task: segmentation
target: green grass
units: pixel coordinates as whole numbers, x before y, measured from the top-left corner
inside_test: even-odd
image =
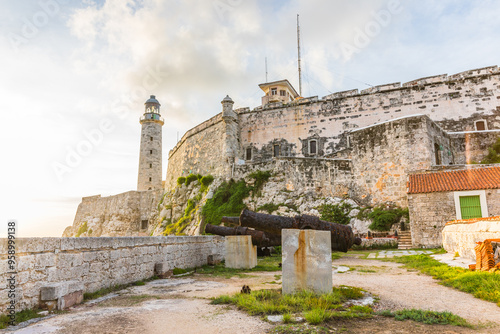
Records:
[[[90,292],[84,293],[84,300],[90,300],[99,298],[108,294],[114,292],[127,288],[131,286],[141,286],[147,284],[145,283],[159,278],[156,276],[154,276],[147,279],[134,282],[127,284],[121,284],[108,287],[100,289],[94,292]]]
[[[213,197],[207,200],[201,211],[206,223],[214,225],[220,225],[223,216],[239,216],[241,212],[247,206],[243,203],[243,199],[249,196],[251,189],[252,188],[247,186],[244,180],[241,180],[237,182],[231,179],[230,181],[222,183],[215,192]]]
[[[259,257],[257,266],[251,269],[242,269],[226,268],[223,263],[212,266],[205,265],[205,266],[196,269],[196,273],[199,274],[230,278],[234,276],[237,276],[241,278],[247,277],[249,276],[244,274],[250,272],[269,271],[280,271],[279,263],[281,262],[281,255],[273,255],[266,257]]]
[[[343,305],[349,300],[354,299],[359,299],[363,297],[363,292],[360,288],[343,286],[333,288],[331,293],[327,294],[319,294],[309,291],[301,291],[294,294],[282,295],[281,290],[261,290],[253,291],[249,294],[237,294],[233,296],[221,296],[212,300],[211,304],[232,304],[252,315],[261,315],[280,314],[285,315],[296,314],[301,314],[309,324],[316,325],[335,318],[364,318],[371,317],[373,311],[370,307],[364,306],[347,306]]]
[[[15,317],[15,323],[18,324],[25,321],[36,318],[43,317],[42,315],[38,314],[41,310],[37,309],[26,309],[19,312],[16,312]],[[0,315],[0,329],[4,329],[8,327],[11,320],[7,315]]]
[[[286,324],[284,325],[279,325],[273,328],[270,332],[270,334],[299,334],[297,333],[304,334],[328,334],[332,332],[328,328],[316,326],[310,326],[307,324]]]
[[[471,328],[474,327],[464,319],[460,317],[449,312],[441,312],[429,311],[413,309],[403,309],[405,310],[394,311],[396,312],[388,311],[384,311],[379,314],[387,317],[394,317],[397,321],[410,320],[427,324],[434,324],[451,325]]]
[[[394,262],[403,263],[406,268],[416,269],[441,281],[442,285],[453,287],[457,289],[471,294],[478,298],[493,302],[500,306],[500,274],[477,271],[471,271],[467,269],[455,267],[451,267],[432,258],[428,255],[423,255],[406,256],[390,259],[386,259]]]

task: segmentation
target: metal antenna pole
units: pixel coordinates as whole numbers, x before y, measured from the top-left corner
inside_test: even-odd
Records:
[[[299,18],[299,14],[297,14],[297,33],[298,51],[298,65],[299,83],[299,95],[302,96],[302,92],[301,75],[301,63],[300,44],[300,35]]]
[[[267,57],[265,57],[265,67],[266,77],[266,81],[265,81],[267,84],[268,80],[268,72],[267,61]]]

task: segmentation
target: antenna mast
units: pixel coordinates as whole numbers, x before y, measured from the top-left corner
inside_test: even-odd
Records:
[[[299,95],[302,96],[301,74],[301,63],[300,44],[300,35],[299,18],[299,14],[297,14],[297,32],[298,58],[298,65],[299,83]]]
[[[265,67],[266,77],[266,81],[265,81],[267,84],[268,80],[268,74],[267,61],[267,57],[265,57]]]

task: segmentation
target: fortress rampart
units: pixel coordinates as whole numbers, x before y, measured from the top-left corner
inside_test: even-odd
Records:
[[[125,284],[149,278],[155,274],[154,269],[156,263],[163,263],[167,269],[180,268],[192,268],[207,264],[207,256],[214,255],[214,260],[222,260],[224,255],[224,238],[216,236],[184,236],[170,237],[137,237],[63,238],[22,238],[16,240],[16,257],[17,261],[16,310],[37,307],[40,300],[40,288],[48,284],[69,281],[77,281],[83,283],[85,292],[93,292],[100,289],[120,284]],[[7,260],[7,239],[3,238],[0,241],[0,278],[3,282],[7,282],[8,273]],[[0,314],[6,311],[8,300],[6,284],[1,284],[0,289]]]
[[[474,131],[479,128],[477,122],[481,122],[486,130],[500,130],[500,72],[497,66],[462,72],[454,75],[440,75],[418,79],[403,84],[395,83],[377,86],[361,91],[356,90],[334,93],[321,98],[313,97],[297,100],[285,104],[281,102],[271,103],[253,109],[245,108],[236,110],[239,142],[234,150],[238,153],[236,165],[268,161],[275,157],[354,158],[345,153],[349,147],[348,136],[353,130],[370,126],[407,116],[420,114],[426,115],[446,132]],[[166,185],[167,189],[173,188],[176,178],[191,173],[225,175],[232,167],[232,161],[228,161],[224,155],[224,139],[227,134],[221,114],[218,115],[188,131],[177,145],[170,151]],[[316,152],[310,152],[310,141],[316,142],[317,147]],[[454,157],[458,163],[460,158]]]

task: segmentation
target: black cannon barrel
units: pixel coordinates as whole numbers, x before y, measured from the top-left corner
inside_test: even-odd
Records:
[[[257,246],[262,247],[278,246],[281,245],[281,235],[275,235],[256,230],[251,229],[247,227],[240,227],[242,226],[231,227],[219,226],[208,224],[205,227],[205,232],[208,233],[224,236],[233,235],[250,235],[252,238],[252,243]]]
[[[239,225],[239,217],[235,217],[223,216],[221,220],[221,222],[236,226]]]
[[[244,227],[250,227],[269,233],[277,234],[281,235],[281,229],[309,229],[331,231],[331,248],[338,251],[347,252],[350,247],[354,244],[361,244],[361,239],[355,238],[350,226],[333,223],[321,220],[317,217],[308,215],[299,215],[293,218],[253,212],[244,208],[240,215],[240,224]]]

